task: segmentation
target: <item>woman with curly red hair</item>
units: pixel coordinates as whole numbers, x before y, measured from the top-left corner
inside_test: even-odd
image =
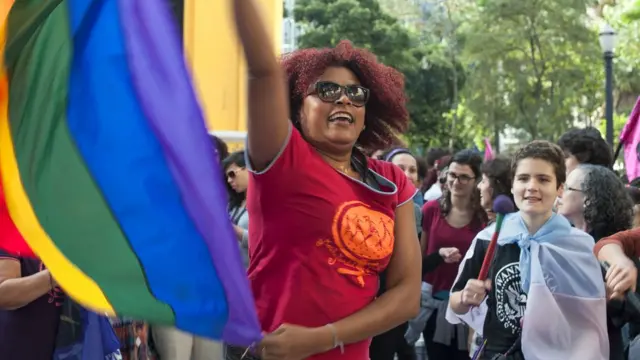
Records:
[[[334,359],[369,360],[369,338],[409,320],[418,313],[420,297],[420,251],[416,233],[412,198],[417,191],[399,168],[390,163],[367,158],[362,151],[387,147],[394,138],[394,132],[404,130],[408,122],[402,74],[377,62],[374,55],[345,42],[332,49],[307,49],[290,54],[279,64],[253,0],[233,0],[235,20],[250,74],[247,166],[251,172],[247,194],[247,206],[250,216],[248,273],[262,327],[266,335],[255,351],[264,360]],[[379,274],[387,269],[386,293],[377,298]],[[227,355],[230,359],[241,350],[231,348]]]

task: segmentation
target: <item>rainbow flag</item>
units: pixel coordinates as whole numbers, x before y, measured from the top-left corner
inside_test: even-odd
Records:
[[[3,53],[0,80],[0,171],[6,208],[0,207],[0,214],[21,234],[8,240],[0,237],[0,248],[25,256],[28,247],[42,260],[68,295],[93,311],[126,316],[158,324],[172,325],[191,333],[240,345],[249,345],[260,339],[259,323],[233,231],[226,210],[226,194],[202,114],[192,86],[174,24],[164,0],[16,0],[3,23],[1,42]]]

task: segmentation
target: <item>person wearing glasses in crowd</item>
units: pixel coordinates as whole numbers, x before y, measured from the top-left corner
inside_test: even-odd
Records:
[[[246,193],[248,185],[248,174],[245,163],[245,151],[238,151],[229,155],[222,163],[228,187],[229,198],[228,209],[231,221],[240,246],[243,262],[246,269],[249,263],[248,250],[248,240],[249,216],[246,207]]]
[[[613,165],[613,155],[612,150],[600,133],[599,130],[593,127],[587,127],[585,128],[573,129],[566,132],[560,137],[557,143],[563,151],[565,158],[565,165],[568,176],[579,164],[590,164],[603,166],[611,169]],[[561,201],[558,199],[555,205],[555,210],[560,211]]]
[[[483,229],[488,220],[486,212],[481,206],[479,192],[477,185],[482,176],[481,170],[482,158],[472,150],[463,150],[453,156],[447,172],[447,185],[440,199],[427,202],[423,208],[423,214],[421,242],[422,251],[425,256],[439,252],[444,263],[431,272],[426,273],[423,280],[430,286],[431,301],[429,306],[432,311],[426,322],[423,333],[428,359],[468,359],[468,329],[463,325],[452,325],[444,320],[450,291],[456,277],[459,261],[465,255],[477,233]]]
[[[565,183],[564,190],[559,202],[559,214],[564,215],[575,227],[588,233],[593,237],[596,243],[603,238],[628,229],[631,227],[633,215],[633,204],[623,183],[611,169],[601,166],[586,164],[580,164],[569,174]],[[630,313],[625,310],[623,299],[609,299],[607,306],[607,326],[610,347],[609,360],[625,360],[621,327],[630,320]],[[630,270],[636,270],[630,259],[627,263]]]
[[[352,360],[368,360],[370,338],[406,322],[418,313],[420,298],[420,259],[412,199],[417,190],[398,167],[390,163],[369,158],[363,152],[392,146],[396,133],[405,131],[409,118],[401,73],[378,62],[374,54],[343,41],[334,48],[299,50],[286,55],[280,65],[273,51],[273,43],[266,31],[255,0],[231,0],[236,27],[244,50],[249,73],[249,89],[246,161],[249,177],[247,204],[250,219],[249,234],[250,261],[248,275],[255,299],[258,316],[265,334],[263,340],[252,349],[261,360],[301,359],[326,360],[341,358]],[[246,350],[228,346],[227,359],[240,359]],[[386,291],[378,298],[379,274],[386,270],[387,277]]]

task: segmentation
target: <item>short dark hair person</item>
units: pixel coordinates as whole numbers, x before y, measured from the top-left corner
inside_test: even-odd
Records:
[[[565,153],[565,157],[569,157],[573,155],[580,164],[585,164],[600,165],[608,168],[612,168],[613,162],[613,158],[612,149],[602,137],[599,131],[593,127],[587,127],[580,129],[575,129],[568,131],[562,135],[558,141],[558,144]]]
[[[518,165],[521,160],[528,159],[538,159],[543,160],[551,164],[553,166],[558,188],[566,181],[566,168],[564,160],[565,155],[559,146],[550,142],[542,140],[535,140],[524,146],[516,152],[513,158],[511,166],[512,176],[515,176]]]

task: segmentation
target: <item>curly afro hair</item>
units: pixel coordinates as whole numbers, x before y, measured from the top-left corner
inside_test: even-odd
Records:
[[[558,141],[558,145],[560,146],[567,156],[574,155],[579,163],[586,163],[595,165],[599,165],[611,168],[613,163],[613,156],[611,148],[602,137],[599,131],[593,127],[587,127],[583,129],[575,129],[568,131],[562,135]]]
[[[356,48],[349,41],[343,40],[334,48],[317,48],[303,49],[284,55],[282,59],[282,65],[287,77],[290,100],[290,116],[295,127],[301,130],[298,118],[303,101],[307,94],[310,86],[321,76],[328,67],[337,66],[343,66],[352,71],[360,81],[361,85],[370,89],[370,98],[366,106],[365,123],[366,127],[358,139],[356,145],[364,150],[385,149],[397,141],[396,133],[404,132],[408,126],[409,114],[405,105],[407,101],[404,90],[404,77],[400,72],[377,61],[376,56],[366,49]]]
[[[629,195],[625,186],[612,170],[602,166],[587,164],[581,164],[576,168],[584,172],[584,179],[582,185],[585,198],[584,203],[584,211],[583,216],[592,236],[597,240],[621,231],[627,230],[631,227],[633,218],[633,203]]]

